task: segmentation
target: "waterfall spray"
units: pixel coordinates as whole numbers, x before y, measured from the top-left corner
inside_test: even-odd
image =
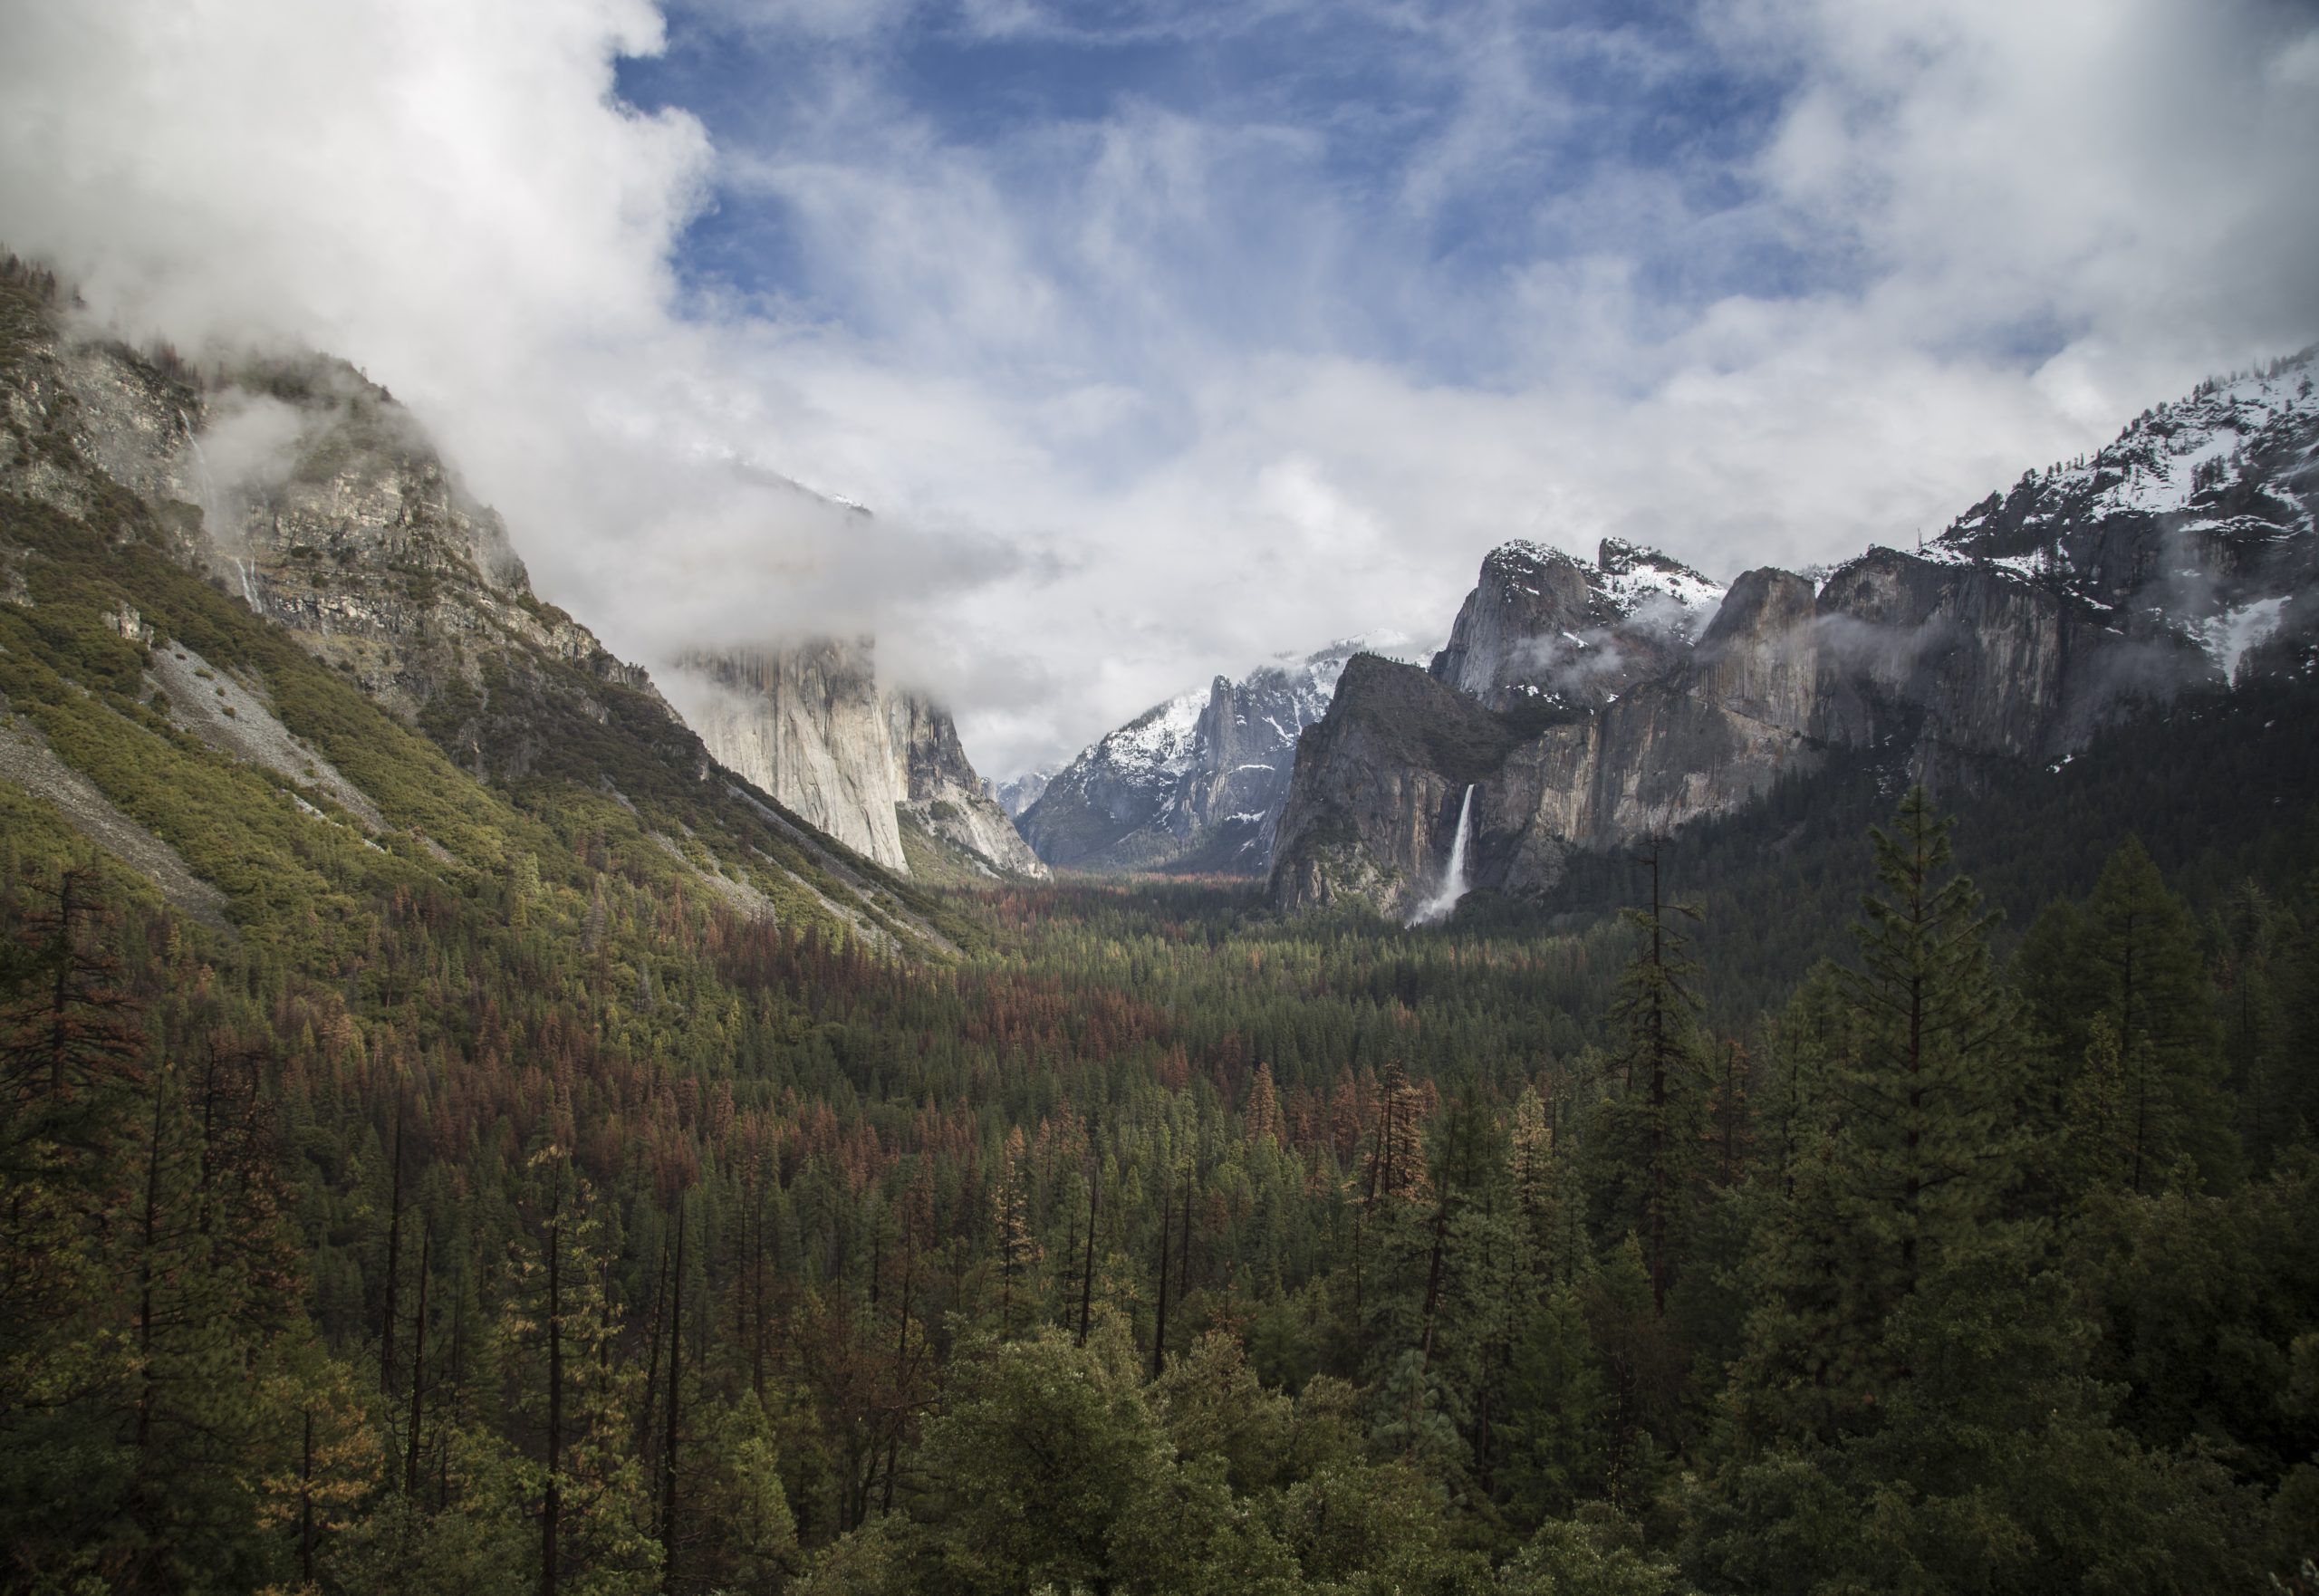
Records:
[[[1467,853],[1470,835],[1471,804],[1477,785],[1468,784],[1465,791],[1452,848],[1439,887],[1434,894],[1419,905],[1408,923],[1412,926],[1435,922],[1447,918],[1469,889],[1467,872]]]
[[[244,556],[225,554],[219,538],[225,525],[224,505],[193,421],[180,409],[178,416],[193,461],[196,492],[213,548],[234,566],[245,603],[256,613],[266,614],[266,606],[255,582],[249,560]]]

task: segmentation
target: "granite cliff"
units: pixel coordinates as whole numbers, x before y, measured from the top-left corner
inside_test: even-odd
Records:
[[[54,429],[80,460],[156,509],[181,561],[209,572],[399,715],[421,723],[477,772],[520,778],[556,748],[545,733],[569,715],[603,726],[617,716],[681,760],[691,739],[658,700],[643,670],[612,658],[587,628],[535,597],[498,514],[474,501],[410,414],[348,364],[322,356],[217,356],[197,366],[46,325],[20,351],[8,403],[27,425]],[[77,514],[90,508],[93,485],[69,462],[31,453],[16,475],[25,495]]]
[[[669,678],[670,690],[715,758],[852,849],[897,873],[910,874],[912,846],[939,851],[971,875],[1044,876],[1045,870],[972,769],[948,712],[920,695],[884,688],[877,678],[873,639],[822,639],[775,648],[703,652],[681,659]]]
[[[1468,784],[1475,788],[1467,870],[1473,884],[1530,898],[1550,893],[1573,850],[1604,848],[1749,803],[1784,775],[1807,774],[1833,749],[1866,750],[1901,777],[1961,792],[2055,765],[2129,710],[2264,674],[2311,671],[2319,626],[2319,361],[2311,351],[2148,411],[2096,455],[2035,473],[1975,506],[1920,551],[1873,547],[1819,582],[1770,567],[1744,572],[1725,590],[1660,554],[1607,540],[1592,565],[1527,543],[1493,550],[1429,673],[1367,658],[1351,662],[1326,717],[1303,739],[1280,822],[1270,889],[1290,909],[1354,902],[1403,915],[1434,889],[1449,852]]]

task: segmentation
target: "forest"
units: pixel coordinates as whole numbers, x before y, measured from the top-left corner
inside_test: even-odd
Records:
[[[0,783],[0,1541],[9,1588],[43,1591],[1443,1592],[2319,1591],[2319,885],[2308,819],[2272,829],[2243,877],[2118,840],[2074,888],[1968,880],[1957,862],[1997,810],[1949,816],[1910,790],[1791,900],[1731,876],[1683,835],[1601,867],[1623,911],[1546,923],[1483,900],[1444,930],[1269,916],[1246,883],[1076,880],[942,895],[957,956],[918,958],[687,891],[607,805],[540,809],[478,869],[427,872],[354,850],[329,884],[254,883],[226,926],[173,909],[38,801]]]

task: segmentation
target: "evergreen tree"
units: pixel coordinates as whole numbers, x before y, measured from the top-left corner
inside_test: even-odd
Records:
[[[1614,1041],[1606,1062],[1618,1086],[1600,1105],[1589,1139],[1598,1241],[1609,1249],[1629,1232],[1638,1236],[1648,1268],[1653,1312],[1663,1317],[1686,1251],[1708,1171],[1703,1161],[1708,1077],[1698,1024],[1697,965],[1690,959],[1682,924],[1700,918],[1696,906],[1666,903],[1661,897],[1660,851],[1655,844],[1643,860],[1649,870],[1650,895],[1646,906],[1623,911],[1638,936],[1638,947],[1614,990],[1609,1017]]]
[[[2083,909],[2084,954],[2093,969],[2099,1009],[2114,1031],[2121,1066],[2127,1185],[2139,1194],[2159,1187],[2178,1158],[2190,1158],[2209,1179],[2226,1178],[2236,1173],[2237,1155],[2224,1093],[2212,993],[2191,917],[2179,899],[2168,890],[2140,840],[2131,837],[2114,852]]]

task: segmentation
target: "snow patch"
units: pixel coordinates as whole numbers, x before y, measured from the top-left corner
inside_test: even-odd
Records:
[[[2256,601],[2208,620],[2195,630],[2199,642],[2220,669],[2227,682],[2236,682],[2239,665],[2245,655],[2276,633],[2286,600],[2283,596]]]

